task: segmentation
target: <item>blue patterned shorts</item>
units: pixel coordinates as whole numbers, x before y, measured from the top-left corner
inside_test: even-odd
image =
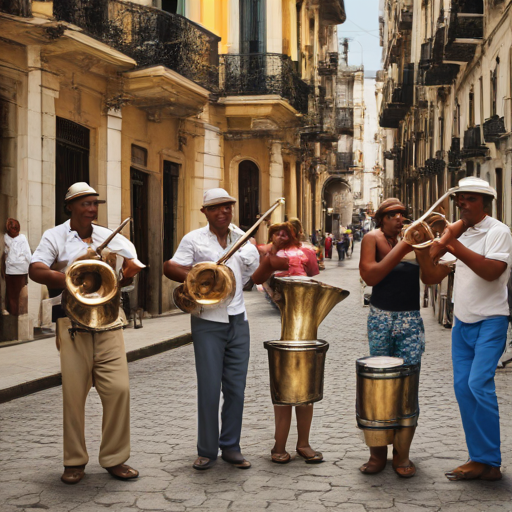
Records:
[[[419,311],[413,311],[395,312],[382,310],[370,305],[370,310],[367,323],[370,354],[372,356],[387,356],[403,358],[405,364],[417,364],[421,362],[421,356],[425,349],[425,334],[423,322]]]

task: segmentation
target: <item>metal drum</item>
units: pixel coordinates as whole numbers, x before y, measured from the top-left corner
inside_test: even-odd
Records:
[[[263,344],[268,352],[271,395],[273,404],[280,405],[291,405],[295,406],[312,403],[322,400],[323,396],[323,388],[325,359],[329,344],[321,339],[313,341],[268,341]]]
[[[368,446],[384,446],[393,442],[394,430],[399,428],[416,426],[419,413],[418,398],[419,375],[420,365],[403,365],[403,359],[377,356],[362,358],[356,361],[357,384],[356,407],[356,415],[358,427],[364,430],[365,441]]]

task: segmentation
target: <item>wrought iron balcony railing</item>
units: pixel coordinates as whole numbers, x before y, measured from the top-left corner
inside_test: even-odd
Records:
[[[498,115],[496,115],[485,121],[483,125],[484,139],[486,141],[492,142],[496,142],[499,140],[500,136],[506,133],[506,131],[503,117],[500,118]]]
[[[336,109],[336,126],[338,134],[349,132],[353,130],[354,123],[353,120],[353,107],[341,107]]]
[[[336,155],[336,168],[337,172],[349,172],[353,171],[352,167],[353,167],[353,152],[338,152]]]
[[[218,47],[219,37],[184,17],[154,8],[120,0],[54,0],[54,18],[77,25],[90,35],[134,59],[140,67],[161,65],[170,69],[212,91],[218,89]]]
[[[338,65],[338,52],[328,52],[327,59],[318,63],[318,74],[321,76],[335,75],[337,73]]]
[[[31,0],[0,0],[0,12],[2,12],[16,16],[25,17],[31,17]]]
[[[421,53],[419,65],[419,69],[428,69],[432,62],[432,57],[433,43],[430,37],[425,43],[421,44]]]
[[[298,112],[307,113],[308,109],[308,97],[311,89],[299,76],[291,60],[287,55],[270,53],[262,54],[225,54],[220,56],[220,70],[221,94],[227,96],[254,95],[278,95],[287,100]]]
[[[488,148],[482,144],[480,130],[480,126],[476,126],[467,129],[464,133],[464,146],[460,154],[462,159],[464,159],[481,156],[487,156]]]

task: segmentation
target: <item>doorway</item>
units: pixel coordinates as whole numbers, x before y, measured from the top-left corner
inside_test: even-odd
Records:
[[[149,257],[148,224],[148,178],[147,174],[132,167],[130,170],[131,176],[131,209],[133,221],[131,225],[132,232],[131,237],[132,241],[135,246],[139,260],[147,266]],[[148,266],[138,274],[137,307],[147,311],[148,297]]]
[[[257,220],[257,216],[260,212],[259,199],[259,170],[257,166],[253,161],[245,160],[239,163],[239,227],[246,232]]]
[[[58,117],[56,119],[56,170],[55,193],[55,225],[59,225],[65,222],[68,218],[63,208],[65,194],[70,186],[77,182],[85,182],[89,183],[89,162],[90,140],[90,129],[69,120]]]

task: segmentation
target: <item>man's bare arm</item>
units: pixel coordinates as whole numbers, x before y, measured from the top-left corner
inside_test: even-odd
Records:
[[[381,261],[377,262],[376,258],[377,240],[375,236],[371,235],[367,235],[362,239],[360,262],[359,266],[360,274],[365,283],[370,286],[374,286],[383,280],[403,258],[408,253],[412,250],[411,246],[401,240]]]
[[[183,266],[176,263],[171,260],[167,260],[164,264],[163,272],[166,277],[174,281],[182,283],[184,282],[186,278],[188,273],[192,267],[190,266]]]
[[[493,281],[499,278],[507,268],[507,264],[502,261],[485,258],[485,256],[480,255],[469,249],[457,240],[451,240],[448,250],[458,259],[465,263],[468,267],[480,277],[489,282]]]
[[[51,270],[48,266],[41,262],[35,262],[30,265],[29,270],[29,278],[36,282],[47,286],[52,289],[65,289],[65,274],[57,271]]]

